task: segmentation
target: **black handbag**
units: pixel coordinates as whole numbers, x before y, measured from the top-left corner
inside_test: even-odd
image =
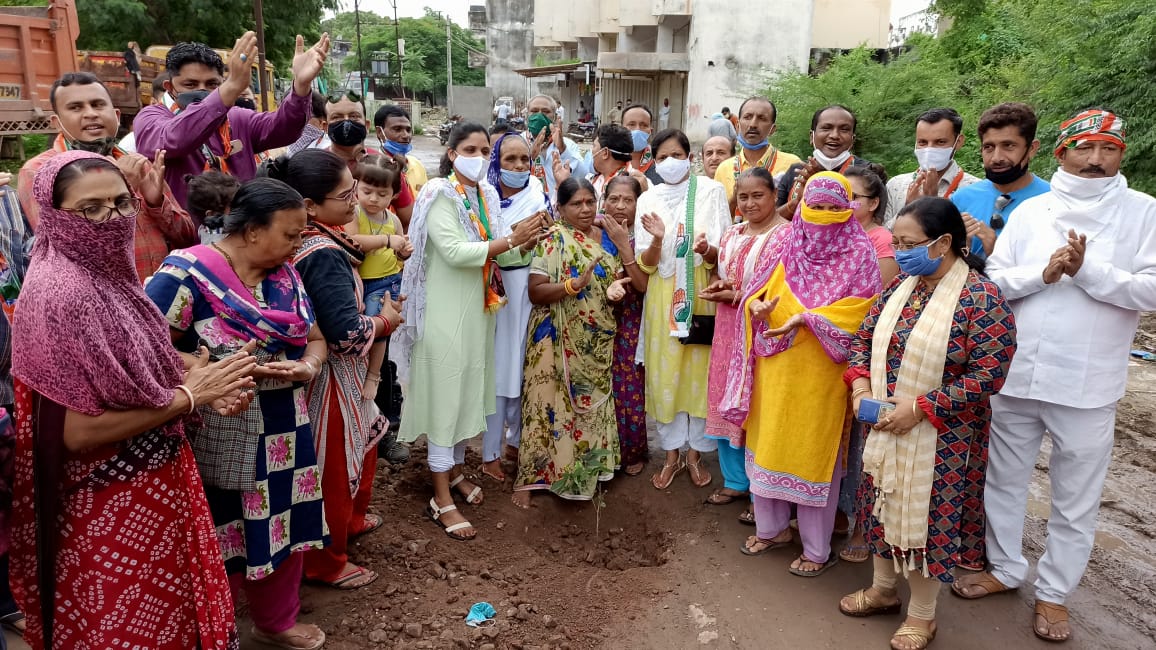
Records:
[[[715,326],[715,315],[692,315],[687,336],[678,340],[682,345],[711,345],[713,341]]]

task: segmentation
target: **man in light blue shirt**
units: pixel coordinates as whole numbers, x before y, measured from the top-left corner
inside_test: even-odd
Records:
[[[548,95],[539,95],[532,98],[527,105],[528,116],[526,136],[531,145],[532,173],[542,180],[552,201],[556,199],[558,182],[555,177],[553,168],[555,153],[563,164],[573,172],[582,162],[582,156],[575,142],[564,136],[564,128],[556,115],[557,103]]]
[[[951,200],[964,215],[973,255],[989,256],[994,248],[996,239],[1010,218],[1013,211],[1027,199],[1050,191],[1050,184],[1028,170],[1031,161],[1037,153],[1040,144],[1036,137],[1037,117],[1028,105],[1020,103],[1005,103],[993,107],[984,112],[978,124],[978,133],[981,144],[981,152],[986,179],[959,190],[951,196]]]

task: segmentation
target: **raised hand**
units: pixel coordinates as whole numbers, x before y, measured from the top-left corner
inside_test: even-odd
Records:
[[[323,33],[319,41],[308,49],[304,48],[304,41],[302,35],[297,35],[295,53],[292,63],[292,68],[294,91],[298,96],[308,96],[311,92],[311,84],[320,74],[324,68],[330,45],[330,39],[328,33]]]
[[[566,145],[564,137],[564,126],[561,119],[557,118],[555,121],[551,136],[554,144],[558,152],[565,152],[566,148]]]
[[[646,213],[641,216],[641,220],[644,230],[652,236],[657,241],[661,241],[665,235],[666,227],[665,222],[657,214],[651,213]]]
[[[750,301],[749,308],[752,320],[760,320],[767,321],[778,304],[780,298],[776,297],[769,301],[755,300]]]
[[[1068,260],[1064,268],[1064,273],[1072,277],[1076,275],[1082,266],[1086,252],[1087,240],[1086,235],[1079,235],[1073,230],[1069,230],[1068,237]]]
[[[258,52],[256,34],[252,31],[247,31],[241,37],[237,39],[227,61],[228,77],[219,90],[220,97],[225,106],[232,106],[239,95],[251,85],[253,68],[257,63]]]
[[[564,163],[561,159],[560,153],[557,150],[552,152],[551,161],[552,170],[555,178],[555,182],[559,184],[571,177],[571,170],[568,164]]]
[[[118,159],[114,163],[123,174],[133,190],[140,193],[147,203],[152,206],[158,206],[163,202],[164,196],[163,159],[163,152],[158,152],[161,174],[158,185],[154,170],[149,170],[149,162],[146,157],[138,153],[127,154]]]
[[[586,287],[589,283],[595,269],[600,263],[602,259],[602,254],[599,254],[586,268],[581,275],[577,278],[572,279],[571,284],[572,289],[576,290],[580,290]]]
[[[604,229],[612,242],[618,247],[620,255],[622,251],[630,247],[630,233],[626,227],[615,219],[602,214],[597,217],[597,224]]]

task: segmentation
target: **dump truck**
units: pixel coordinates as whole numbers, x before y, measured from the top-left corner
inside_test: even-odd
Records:
[[[63,74],[77,69],[76,39],[79,33],[79,25],[72,0],[55,0],[46,7],[0,7],[0,136],[46,133],[56,133],[49,120],[52,111],[49,99],[51,85]]]

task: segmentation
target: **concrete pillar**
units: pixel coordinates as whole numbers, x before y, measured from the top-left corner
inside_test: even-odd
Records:
[[[674,32],[667,24],[659,24],[657,27],[657,32],[655,52],[660,54],[673,52]]]

